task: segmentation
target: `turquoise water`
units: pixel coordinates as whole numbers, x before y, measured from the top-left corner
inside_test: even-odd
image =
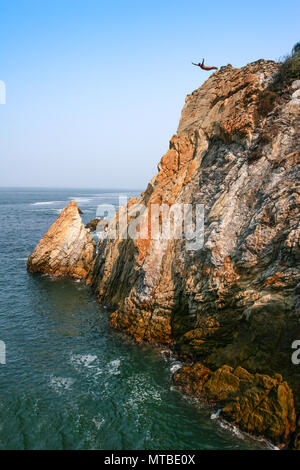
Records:
[[[26,272],[26,258],[68,201],[75,197],[83,212],[84,223],[96,216],[96,205],[103,203],[119,204],[116,191],[76,190],[0,189],[0,208],[1,222],[0,245],[1,255],[0,278],[0,339],[6,343],[6,365],[0,365],[0,449],[242,449],[261,448],[265,445],[225,428],[220,421],[211,419],[211,411],[184,397],[172,385],[171,372],[179,363],[164,351],[137,344],[108,327],[108,315],[104,309],[100,308],[92,294],[82,283],[68,280],[53,280],[45,276],[31,275]],[[128,196],[134,196],[136,192],[129,192]]]

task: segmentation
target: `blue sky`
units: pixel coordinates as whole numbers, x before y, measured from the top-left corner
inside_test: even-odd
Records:
[[[300,2],[291,0],[282,1],[256,0],[250,2],[232,1],[170,0],[150,1],[38,0],[0,0],[0,79],[6,83],[7,103],[0,106],[0,147],[1,163],[0,186],[92,187],[97,188],[144,188],[155,173],[157,163],[168,148],[168,141],[176,131],[185,96],[201,85],[209,74],[191,65],[191,60],[198,61],[205,56],[207,64],[221,66],[230,63],[237,68],[260,58],[277,60],[288,52],[299,39],[300,23]]]

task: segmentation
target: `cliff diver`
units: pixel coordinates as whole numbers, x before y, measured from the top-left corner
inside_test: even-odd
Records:
[[[213,70],[215,70],[213,69],[218,70],[218,68],[214,66],[213,67],[205,66],[204,63],[204,59],[202,59],[202,63],[198,63],[198,64],[192,62],[193,65],[198,66],[202,69],[208,71]]]

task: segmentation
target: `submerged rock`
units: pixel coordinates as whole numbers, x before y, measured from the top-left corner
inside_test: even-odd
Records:
[[[67,276],[79,279],[85,279],[93,265],[96,245],[91,234],[85,228],[82,222],[77,205],[75,201],[71,201],[62,211],[57,219],[39,242],[34,250],[29,256],[27,262],[27,268],[29,272],[37,272],[49,274],[56,277]]]

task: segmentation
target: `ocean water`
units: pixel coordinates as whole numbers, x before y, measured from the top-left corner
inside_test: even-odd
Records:
[[[172,385],[171,374],[179,365],[177,360],[163,351],[144,345],[138,345],[123,335],[109,328],[107,311],[99,306],[91,292],[82,283],[69,280],[54,280],[46,276],[28,274],[26,270],[26,258],[66,204],[72,199],[77,200],[85,222],[95,217],[98,204],[106,203],[118,205],[118,191],[82,190],[9,189],[1,188],[0,193],[0,211],[1,221],[0,244],[1,259],[0,272],[0,339],[6,343],[6,365],[0,365],[0,449],[157,449],[249,449],[266,448],[267,444],[248,437],[229,427],[208,409],[178,392]],[[122,191],[130,197],[140,193]]]

